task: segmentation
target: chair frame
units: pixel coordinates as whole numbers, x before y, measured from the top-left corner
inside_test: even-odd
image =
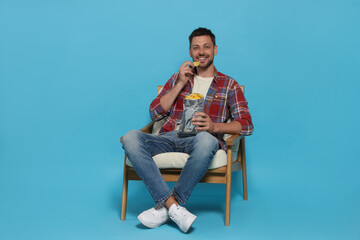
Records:
[[[230,226],[230,213],[231,191],[231,182],[232,172],[242,170],[243,190],[243,196],[244,200],[248,200],[247,191],[246,160],[245,151],[245,136],[234,134],[226,140],[227,150],[227,165],[216,169],[209,169],[200,182],[205,183],[209,183],[226,184],[225,218],[225,226]],[[126,214],[127,202],[128,184],[128,180],[142,180],[137,174],[134,169],[126,164],[126,160],[127,156],[125,154],[124,161],[123,186],[122,191],[121,220],[126,220]],[[182,169],[160,169],[161,174],[166,182],[176,182],[180,175]],[[143,127],[140,131],[151,134],[153,128],[154,122],[150,122],[147,126]],[[236,161],[231,162],[233,151],[236,155]],[[241,86],[241,87],[244,92],[244,86]],[[121,142],[123,137],[121,137],[120,142]]]

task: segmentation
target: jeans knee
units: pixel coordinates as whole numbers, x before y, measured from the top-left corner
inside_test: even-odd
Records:
[[[139,130],[132,130],[130,131],[126,134],[125,135],[122,140],[122,143],[124,147],[130,145],[128,146],[132,146],[136,145],[137,142],[139,142],[139,138],[141,133]]]
[[[196,139],[199,144],[200,147],[203,148],[209,149],[218,148],[219,143],[218,142],[218,141],[214,136],[209,133],[204,131],[205,132],[200,132],[196,135]]]

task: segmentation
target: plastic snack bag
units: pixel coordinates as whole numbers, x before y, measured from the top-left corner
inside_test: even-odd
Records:
[[[192,94],[186,97],[185,98],[183,104],[183,113],[182,118],[180,124],[180,128],[178,134],[179,137],[187,137],[196,135],[198,132],[195,128],[195,127],[192,123],[192,119],[194,116],[196,112],[204,112],[204,96],[198,93],[192,93]]]

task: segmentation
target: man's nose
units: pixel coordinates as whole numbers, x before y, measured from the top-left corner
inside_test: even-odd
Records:
[[[199,54],[203,54],[204,52],[204,48],[200,47],[199,52]]]

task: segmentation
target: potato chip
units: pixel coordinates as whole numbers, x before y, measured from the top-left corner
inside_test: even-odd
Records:
[[[200,62],[193,62],[194,66],[197,66],[195,67],[199,66]]]
[[[185,97],[185,99],[191,99],[189,100],[199,99],[203,98],[203,95],[199,93],[192,93],[192,94]]]

